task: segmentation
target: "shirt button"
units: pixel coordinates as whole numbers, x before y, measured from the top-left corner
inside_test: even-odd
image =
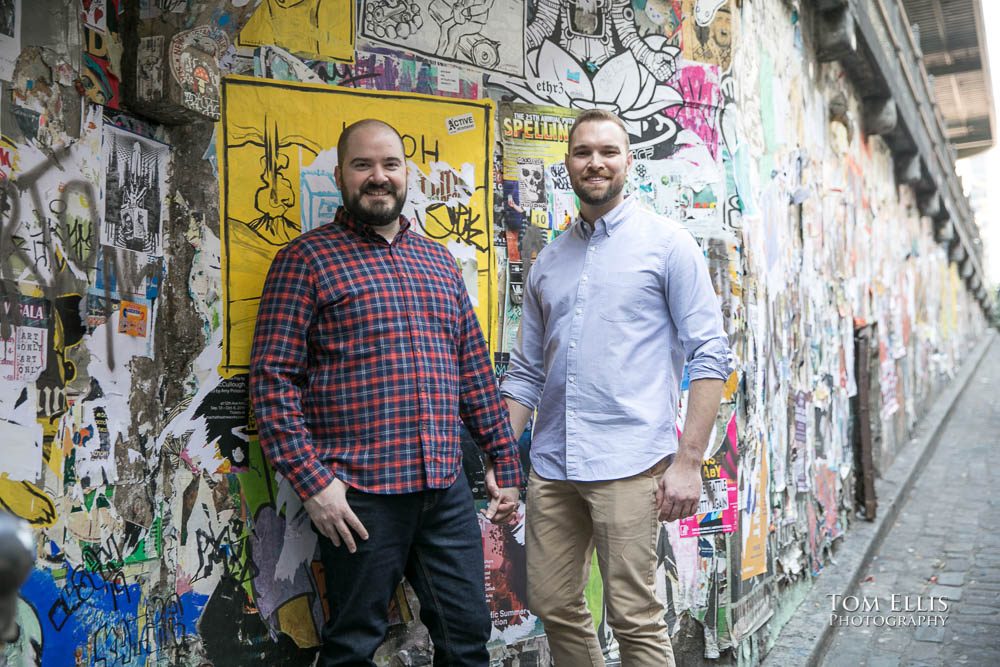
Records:
[[[569,379],[570,383],[575,383],[575,376],[570,376]]]
[[[583,275],[581,279],[583,283],[584,282],[587,282],[588,278],[588,276],[587,275]]]
[[[576,347],[576,343],[575,341],[571,341],[569,345],[571,349]]]
[[[581,308],[577,308],[576,310],[576,314],[579,315],[583,314],[582,313],[582,309]]]

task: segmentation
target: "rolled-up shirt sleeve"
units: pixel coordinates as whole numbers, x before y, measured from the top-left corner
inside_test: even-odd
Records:
[[[726,380],[734,369],[733,355],[724,329],[719,300],[713,288],[704,257],[693,237],[686,231],[678,231],[666,257],[666,266],[663,272],[668,305],[684,350],[690,380],[709,379]]]
[[[501,385],[501,394],[533,410],[538,407],[545,381],[544,354],[544,324],[536,285],[532,277],[538,274],[536,262],[536,272],[529,272],[523,292],[522,315],[516,345],[511,354],[509,367]]]

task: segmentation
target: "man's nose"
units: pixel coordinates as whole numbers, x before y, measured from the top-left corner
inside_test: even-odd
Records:
[[[386,170],[380,165],[375,165],[370,176],[370,180],[377,184],[381,184],[387,182],[388,179]]]

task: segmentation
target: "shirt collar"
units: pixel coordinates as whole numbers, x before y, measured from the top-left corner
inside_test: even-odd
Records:
[[[581,234],[588,238],[595,230],[604,229],[606,236],[611,236],[625,221],[630,216],[635,205],[634,199],[627,196],[620,204],[597,219],[593,225],[584,220],[582,217],[578,216],[577,220]]]
[[[334,222],[366,240],[385,243],[385,239],[376,232],[371,226],[359,221],[342,206],[340,206],[335,215]],[[401,240],[405,232],[410,228],[410,223],[402,214],[400,217],[400,228],[393,241],[394,244]]]

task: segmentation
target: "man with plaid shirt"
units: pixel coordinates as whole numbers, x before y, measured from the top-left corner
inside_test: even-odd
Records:
[[[482,544],[470,490],[463,471],[459,432],[461,420],[488,457],[487,485],[491,498],[486,516],[499,523],[516,509],[522,475],[516,447],[492,371],[488,351],[456,261],[442,245],[415,234],[400,213],[405,202],[407,178],[403,143],[395,128],[370,118],[346,127],[339,141],[335,178],[345,200],[333,222],[299,236],[277,252],[261,296],[251,363],[251,392],[264,454],[300,495],[319,538],[331,615],[322,632],[321,666],[374,664],[372,658],[387,632],[387,609],[394,590],[404,573],[421,599],[421,617],[435,645],[435,664],[487,665],[491,624],[485,598]]]

